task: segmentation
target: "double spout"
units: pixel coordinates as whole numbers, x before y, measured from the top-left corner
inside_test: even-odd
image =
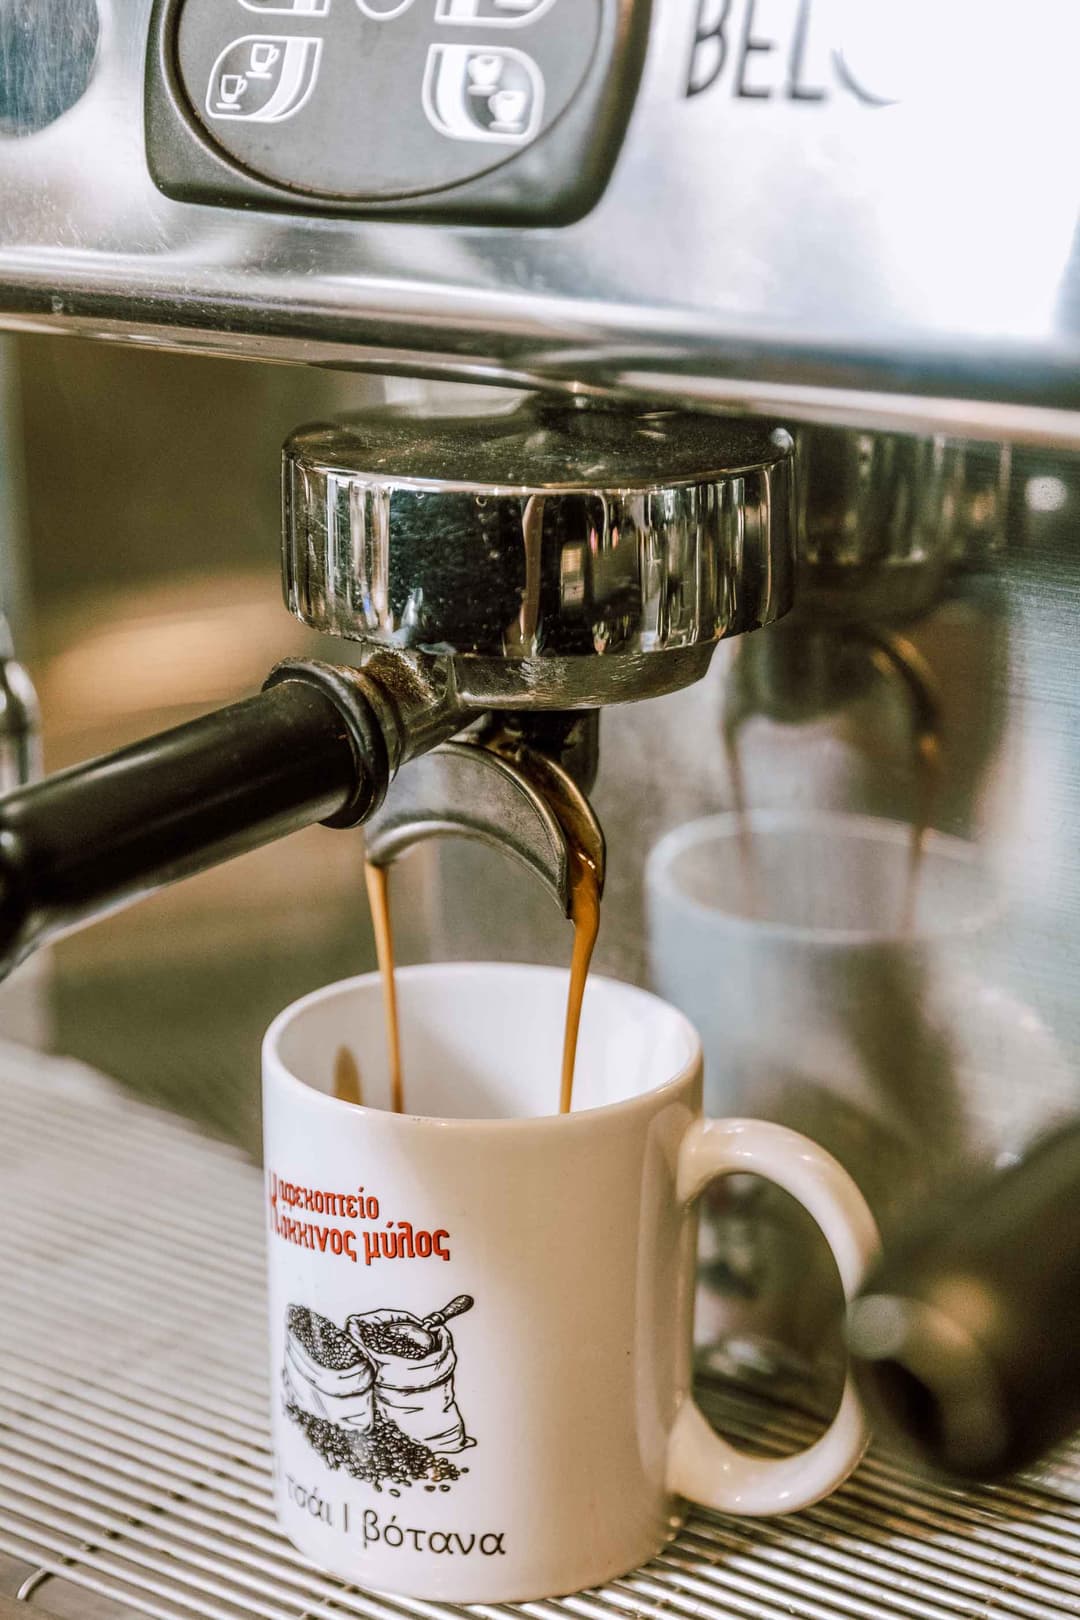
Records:
[[[537,716],[522,714],[492,722],[456,742],[444,743],[416,764],[368,826],[365,841],[367,862],[375,867],[389,866],[416,845],[434,837],[456,835],[480,841],[513,857],[539,880],[566,916],[572,915],[575,861],[585,859],[596,875],[598,894],[603,892],[607,856],[603,833],[587,796],[595,775],[600,718],[595,710],[581,716]]]

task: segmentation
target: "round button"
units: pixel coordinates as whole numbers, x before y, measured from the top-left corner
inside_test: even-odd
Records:
[[[100,27],[97,0],[25,0],[21,5],[0,4],[0,136],[19,137],[31,135],[51,125],[79,101],[90,83],[98,53]]]
[[[360,10],[366,15],[376,20],[390,20],[403,14],[413,4],[413,0],[356,0]]]

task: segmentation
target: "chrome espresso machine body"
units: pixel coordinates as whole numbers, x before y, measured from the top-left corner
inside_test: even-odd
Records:
[[[702,1028],[712,1110],[766,1114],[818,1138],[856,1175],[889,1239],[960,1179],[1001,1169],[1080,1108],[1080,640],[1080,244],[1075,177],[1080,16],[1070,6],[822,0],[0,0],[0,326],[335,373],[335,419],[294,428],[284,451],[283,556],[287,607],[324,638],[316,658],[283,657],[258,695],[0,800],[0,950],[7,970],[49,940],[184,877],[312,824],[367,828],[368,855],[387,864],[421,841],[425,953],[567,960],[568,852],[533,772],[583,807],[607,840],[599,970],[658,987]],[[716,1190],[705,1213],[698,1332],[705,1374],[803,1412],[771,1445],[803,1438],[839,1387],[841,1298],[816,1233],[774,1190],[739,1177]],[[0,1521],[3,1554],[117,1598],[142,1589],[35,1516]],[[788,1613],[803,1591],[766,1534],[750,1548],[754,1599]],[[11,661],[8,752],[31,777],[33,695]],[[256,1613],[230,1573],[208,1609],[160,1587],[152,1613]],[[1080,1498],[1068,1459],[1020,1491],[1027,1512]],[[989,1497],[939,1511],[989,1515],[1022,1564],[1021,1506]],[[853,1512],[866,1535],[909,1500],[887,1473]],[[1033,1576],[1025,1613],[1075,1601],[1075,1575]],[[885,1614],[893,1590],[860,1543],[843,1554]],[[935,1614],[959,1612],[909,1547],[905,1569]],[[977,1594],[987,1569],[941,1542]],[[833,1547],[845,1510],[809,1531]],[[227,481],[226,459],[189,475]]]

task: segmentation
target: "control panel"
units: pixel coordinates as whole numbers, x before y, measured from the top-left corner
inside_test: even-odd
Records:
[[[647,38],[649,0],[161,0],[155,9],[147,74],[148,155],[154,180],[167,194],[190,201],[360,215],[393,214],[452,222],[562,223],[579,216],[596,202],[611,172],[634,100]]]

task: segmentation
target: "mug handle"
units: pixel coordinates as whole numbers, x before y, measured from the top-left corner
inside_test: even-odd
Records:
[[[677,1170],[677,1198],[690,1206],[716,1177],[748,1172],[771,1181],[799,1201],[820,1227],[836,1261],[846,1300],[854,1296],[881,1246],[875,1221],[856,1183],[833,1157],[811,1141],[786,1127],[752,1119],[703,1120],[692,1125],[681,1145]],[[864,1453],[870,1436],[849,1370],[837,1415],[825,1433],[805,1451],[776,1460],[745,1455],[716,1434],[690,1394],[684,1398],[674,1425],[668,1459],[668,1484],[670,1491],[716,1511],[758,1517],[791,1512],[817,1502],[847,1478]]]

